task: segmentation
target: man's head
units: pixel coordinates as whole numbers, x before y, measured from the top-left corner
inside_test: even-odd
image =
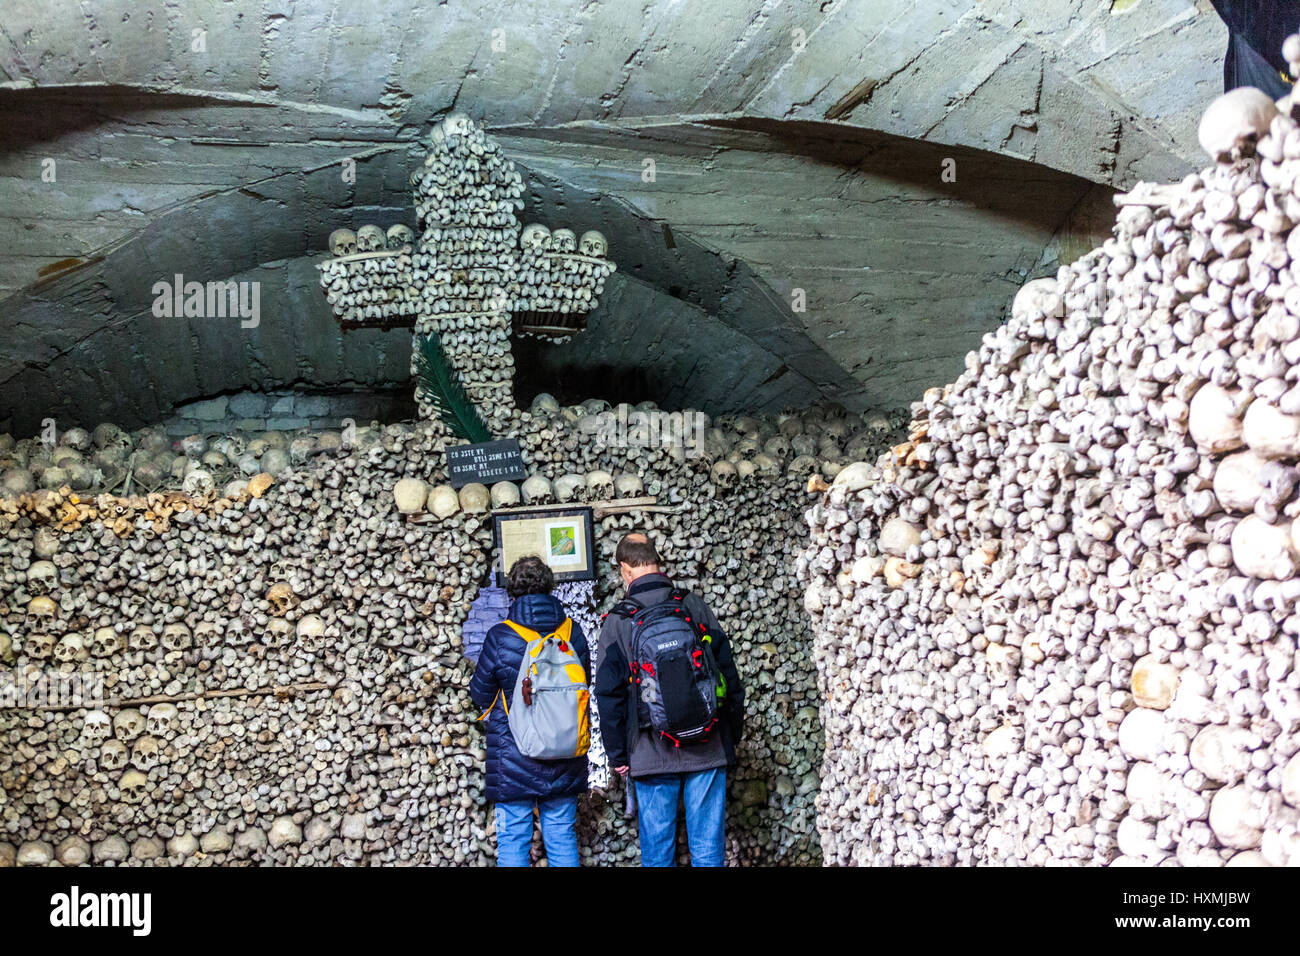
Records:
[[[514,599],[529,594],[548,594],[553,590],[554,584],[553,571],[537,556],[524,556],[515,561],[507,573],[506,588],[508,598]]]
[[[660,572],[660,556],[646,534],[639,532],[630,532],[621,539],[616,550],[616,559],[623,582],[626,586],[645,574]]]

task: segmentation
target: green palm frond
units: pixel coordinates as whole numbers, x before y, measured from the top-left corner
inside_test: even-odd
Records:
[[[416,377],[424,399],[434,406],[440,418],[457,437],[473,443],[491,441],[491,435],[448,360],[441,344],[439,336],[436,332],[417,340]]]

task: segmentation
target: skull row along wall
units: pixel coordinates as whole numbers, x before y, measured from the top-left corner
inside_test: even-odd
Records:
[[[261,497],[200,498],[193,509],[59,524],[71,504],[54,492],[36,492],[54,511],[50,522],[8,498],[0,510],[4,626],[14,637],[0,646],[5,680],[81,672],[103,675],[110,703],[94,709],[0,709],[0,862],[113,861],[167,865],[273,861],[279,863],[488,863],[495,853],[491,817],[482,800],[484,741],[466,690],[471,669],[461,647],[461,628],[491,560],[491,517],[462,511],[422,525],[408,524],[395,507],[393,488],[404,477],[441,485],[446,438],[440,424],[363,428],[352,451],[315,457],[289,468]],[[801,512],[810,469],[833,476],[848,455],[871,459],[887,437],[837,408],[768,420],[720,419],[708,434],[708,454],[690,458],[679,450],[598,447],[576,409],[539,404],[535,413],[508,411],[509,431],[520,439],[529,468],[552,481],[597,470],[637,477],[671,511],[608,516],[596,528],[603,575],[590,600],[574,596],[574,615],[591,623],[619,594],[611,551],[622,532],[637,526],[654,534],[675,577],[711,602],[731,636],[749,694],[748,733],[730,787],[728,854],[732,862],[810,864],[820,861],[815,812],[822,738],[809,629],[793,567],[806,531]],[[584,797],[579,821],[586,862],[636,863],[636,835],[616,794]],[[41,618],[27,611],[40,591],[53,599],[53,613]],[[591,780],[605,783],[609,772],[597,747]]]

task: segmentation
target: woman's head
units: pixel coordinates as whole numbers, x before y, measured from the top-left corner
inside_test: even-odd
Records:
[[[551,570],[538,556],[525,556],[516,560],[507,573],[506,587],[507,595],[512,599],[531,594],[549,594],[554,588],[554,576]]]

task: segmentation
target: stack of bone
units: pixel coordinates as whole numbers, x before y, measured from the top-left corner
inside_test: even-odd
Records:
[[[523,182],[516,168],[495,142],[463,114],[453,114],[435,129],[423,167],[411,175],[420,230],[412,277],[420,292],[420,311],[415,323],[415,336],[439,335],[444,350],[473,401],[485,412],[493,429],[506,422],[513,407],[508,284],[518,273],[520,229],[515,209],[522,208]],[[434,410],[416,391],[421,416],[434,418]]]
[[[516,328],[520,336],[542,338],[556,344],[566,341],[586,326],[577,322],[577,317],[594,309],[603,290],[605,281],[617,266],[606,257],[608,250],[606,239],[599,231],[591,230],[578,237],[572,230],[561,228],[551,232],[546,226],[534,223],[524,227],[520,236],[522,255],[518,280],[511,288],[515,295],[511,310],[523,314]]]
[[[213,489],[186,497],[164,521],[111,518],[112,494],[87,510],[72,489],[0,492],[0,672],[7,688],[56,675],[101,674],[106,701],[55,710],[30,699],[0,710],[0,864],[92,861],[137,865],[489,863],[495,847],[491,816],[482,802],[483,739],[468,692],[460,629],[491,561],[490,489],[444,500],[446,435],[430,422],[360,427],[348,442],[339,433],[233,435],[213,440],[224,465],[196,441],[172,449],[155,430],[130,438],[107,426],[94,430],[86,457],[110,447],[157,469],[160,488],[177,488],[195,463],[210,467]],[[824,408],[774,419],[727,418],[704,427],[704,450],[626,447],[604,439],[612,410],[599,401],[564,408],[542,395],[531,412],[511,412],[503,434],[518,437],[534,479],[525,492],[497,489],[498,508],[530,498],[603,501],[623,491],[656,495],[662,511],[612,513],[598,521],[602,578],[565,591],[575,615],[589,624],[619,596],[609,557],[616,536],[635,525],[657,536],[673,574],[713,604],[732,637],[750,695],[747,738],[730,789],[729,858],[734,861],[807,865],[821,859],[813,823],[821,745],[809,626],[801,608],[792,563],[801,543],[801,489],[813,470],[832,478],[845,461],[873,454],[888,443],[888,425]],[[616,790],[583,798],[580,819],[581,850],[587,863],[636,863],[636,832]],[[6,455],[31,451],[20,472],[41,457],[46,471],[57,467],[39,442],[1,440]],[[427,507],[439,519],[410,524],[402,511]],[[635,423],[657,411],[643,405],[626,417]],[[222,485],[225,470],[255,470]],[[171,497],[156,489],[142,508]]]
[[[797,564],[817,634],[815,651],[827,738],[818,824],[827,863],[928,864],[1300,865],[1300,658],[1297,654],[1300,534],[1300,275],[1300,111],[1254,90],[1236,90],[1210,106],[1199,134],[1215,165],[1172,186],[1141,185],[1122,197],[1112,239],[1049,279],[1032,281],[1017,295],[1010,319],[966,357],[966,373],[914,406],[910,440],[874,462],[850,465],[808,512],[812,540]]]
[[[419,289],[412,284],[412,250],[415,239],[413,230],[401,223],[389,227],[386,231],[375,225],[363,225],[355,233],[348,229],[335,230],[329,237],[329,247],[334,257],[318,264],[327,300],[344,323],[379,323],[409,320],[419,313]]]

